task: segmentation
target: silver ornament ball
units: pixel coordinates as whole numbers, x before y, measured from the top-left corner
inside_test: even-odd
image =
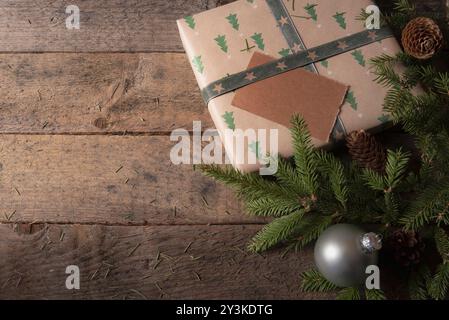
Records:
[[[331,282],[340,287],[358,286],[364,283],[367,276],[365,272],[368,265],[377,265],[378,257],[377,251],[381,248],[381,237],[373,233],[366,233],[361,229],[353,225],[347,224],[338,224],[330,227],[322,233],[316,242],[314,252],[315,264],[322,275]]]

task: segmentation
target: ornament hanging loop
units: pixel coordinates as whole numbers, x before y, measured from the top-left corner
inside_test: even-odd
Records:
[[[372,253],[381,249],[382,247],[382,235],[371,232],[367,233],[366,233],[361,236],[360,242],[362,249],[365,253]]]

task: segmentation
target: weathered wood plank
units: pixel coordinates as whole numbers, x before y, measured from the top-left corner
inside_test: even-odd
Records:
[[[0,299],[145,299],[312,299],[328,297],[332,295],[305,294],[299,288],[299,274],[313,266],[312,250],[308,249],[300,253],[289,253],[283,259],[281,250],[261,255],[249,254],[245,249],[246,242],[261,227],[248,225],[220,226],[182,226],[120,227],[65,225],[35,226],[33,235],[28,230],[0,224],[0,255],[2,259],[0,266]],[[72,291],[65,288],[65,270],[68,265],[78,265],[81,275],[81,289]]]
[[[200,12],[231,1],[227,0],[196,0],[192,1],[174,0],[170,1],[160,0],[142,1],[134,0],[130,1],[114,0],[86,0],[77,4],[80,10],[80,30],[67,30],[66,25],[66,19],[69,15],[66,11],[66,7],[74,3],[67,0],[44,0],[37,2],[30,0],[18,0],[12,1],[2,0],[0,4],[0,34],[1,52],[120,52],[183,51],[175,21],[181,17]],[[424,1],[415,1],[421,11],[441,11],[444,7],[444,0],[428,0]],[[379,0],[380,4],[388,10],[389,6],[387,1]]]
[[[31,133],[74,133],[137,132],[167,132],[181,127],[192,130],[192,120],[202,121],[204,127],[214,127],[201,96],[190,66],[184,54],[162,53],[140,54],[50,54],[0,54],[0,133],[10,132]]]
[[[16,0],[12,1],[2,0],[0,4],[0,34],[1,52],[122,52],[183,51],[176,24],[176,19],[214,7],[222,2],[218,0],[196,0],[192,1],[176,0],[169,1],[163,0],[140,1],[136,0],[129,1],[117,0],[86,0],[76,3],[66,0],[43,0],[38,2],[31,0]],[[66,6],[76,4],[80,11],[80,30],[66,28],[66,19],[70,16],[66,12]]]
[[[175,142],[170,142],[169,137],[161,136],[113,136],[93,135],[85,136],[63,135],[3,135],[0,141],[0,222],[8,220],[71,223],[131,224],[172,224],[247,223],[261,220],[244,215],[239,203],[235,198],[231,190],[194,171],[191,165],[174,166],[170,160],[170,151]],[[6,218],[13,213],[13,219]]]

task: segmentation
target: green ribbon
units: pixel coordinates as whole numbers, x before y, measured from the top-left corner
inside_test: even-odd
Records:
[[[226,77],[211,83],[202,90],[202,95],[207,105],[210,100],[255,82],[275,76],[291,70],[309,65],[356,49],[393,36],[392,32],[387,26],[377,30],[366,30],[310,49],[293,54],[287,56]]]

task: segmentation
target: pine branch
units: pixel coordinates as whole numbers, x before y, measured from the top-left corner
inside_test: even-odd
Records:
[[[380,84],[385,86],[392,87],[398,86],[399,88],[403,83],[401,77],[397,73],[394,68],[395,64],[399,63],[399,56],[390,56],[385,54],[381,54],[383,55],[371,59],[370,61],[373,68],[373,72],[376,76],[375,81]]]
[[[404,152],[400,149],[395,151],[388,150],[387,159],[385,170],[385,183],[389,190],[392,190],[397,187],[401,180],[406,170],[409,161],[410,153]]]
[[[399,201],[395,193],[391,192],[387,192],[384,194],[385,208],[386,213],[381,221],[385,224],[389,224],[389,225],[397,221],[398,216],[399,218],[400,212],[400,208]]]
[[[385,188],[386,184],[383,176],[371,169],[363,169],[363,177],[367,185],[372,189],[376,191],[385,191]]]
[[[305,246],[309,244],[318,238],[333,222],[334,217],[330,215],[329,216],[317,215],[305,215],[303,220],[294,233],[299,235],[295,241],[291,243],[290,248],[294,248],[296,252],[302,250]]]
[[[373,289],[367,290],[369,289],[365,289],[365,294],[366,300],[386,300],[386,297],[383,291],[379,289]]]
[[[327,292],[332,291],[338,289],[338,287],[326,279],[315,269],[310,270],[302,273],[301,276],[301,287],[302,291],[307,292]]]
[[[418,270],[414,270],[411,274],[409,278],[409,285],[408,283],[409,288],[410,298],[413,300],[427,300],[429,297],[427,290],[428,284],[431,278],[431,272],[427,266],[423,265]]]
[[[359,289],[357,288],[352,287],[348,287],[341,290],[338,294],[336,298],[338,300],[359,300],[361,299]]]
[[[436,273],[430,281],[429,288],[428,286],[428,291],[430,295],[433,299],[440,300],[445,299],[449,285],[449,263],[441,263],[437,268]]]
[[[304,184],[304,186],[310,196],[316,195],[318,188],[318,183],[317,162],[316,155],[306,123],[304,119],[298,115],[294,115],[291,121],[292,126],[291,133],[293,140],[294,154],[294,158],[296,166],[296,169],[300,177]]]
[[[443,229],[439,228],[437,228],[435,232],[435,243],[438,251],[441,257],[444,261],[449,261],[449,237]]]
[[[294,198],[295,195],[290,193],[284,188],[273,181],[266,180],[261,176],[256,173],[247,173],[249,174],[242,173],[231,166],[225,166],[221,167],[216,165],[203,165],[199,167],[203,174],[209,177],[211,177],[226,184],[234,189],[239,197],[248,201],[266,197],[268,194],[274,197],[284,198],[284,199],[289,197]]]
[[[261,252],[266,250],[293,236],[293,233],[301,222],[304,214],[304,210],[299,210],[288,215],[278,218],[274,220],[270,223],[264,226],[264,228],[255,235],[251,241],[248,247],[250,251],[255,252]]]
[[[428,223],[437,216],[440,209],[446,205],[449,197],[449,181],[444,182],[438,182],[433,185],[428,187],[424,190],[410,203],[409,207],[406,211],[409,213],[399,220],[404,226],[406,230],[416,231],[423,226]]]
[[[394,2],[394,10],[399,12],[400,13],[411,16],[415,14],[416,12],[416,6],[413,4],[408,0],[397,0],[395,1]]]
[[[439,73],[438,76],[435,77],[435,86],[439,91],[439,93],[445,95],[449,95],[449,73]]]
[[[281,198],[282,197],[272,197],[268,195],[264,198],[254,199],[247,202],[246,207],[249,213],[258,216],[262,216],[266,217],[269,216],[276,217],[280,217],[291,213],[300,209],[301,206],[298,200]]]
[[[278,169],[275,175],[280,184],[287,188],[291,188],[298,196],[303,196],[307,195],[307,189],[306,189],[303,181],[293,166],[286,160],[281,157],[278,157]]]
[[[330,152],[321,151],[317,153],[317,158],[319,162],[319,170],[325,174],[329,180],[332,191],[336,199],[341,204],[343,208],[346,208],[346,203],[347,205],[349,191],[347,186],[347,182],[345,173],[344,168],[341,162],[334,157]]]
[[[396,0],[395,3],[393,12],[385,16],[385,18],[389,25],[399,30],[401,30],[405,27],[406,23],[412,19],[416,14],[416,10],[415,6],[411,4],[408,0]]]

